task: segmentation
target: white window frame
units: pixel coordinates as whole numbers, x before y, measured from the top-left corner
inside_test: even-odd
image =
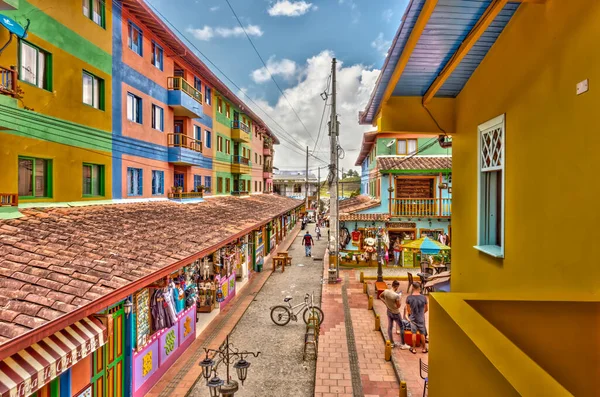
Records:
[[[477,152],[478,158],[477,193],[478,191],[477,214],[477,244],[474,248],[484,253],[497,258],[504,258],[505,250],[505,200],[506,160],[505,151],[506,147],[505,142],[506,135],[505,114],[503,114],[478,126],[477,136],[478,144],[478,148]],[[500,239],[501,245],[491,245],[483,240],[483,209],[482,194],[484,174],[489,171],[501,171],[501,189],[500,198],[501,196],[500,211],[501,216],[500,223]],[[502,129],[501,144],[501,164],[484,170],[482,160],[482,135],[490,130],[499,127]]]
[[[163,132],[164,132],[164,109],[156,104],[152,104],[152,128],[158,131]]]

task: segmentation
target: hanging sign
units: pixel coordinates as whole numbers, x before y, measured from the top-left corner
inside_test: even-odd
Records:
[[[136,315],[136,336],[137,348],[144,346],[150,333],[150,308],[149,310],[150,296],[149,291],[146,287],[134,295]]]

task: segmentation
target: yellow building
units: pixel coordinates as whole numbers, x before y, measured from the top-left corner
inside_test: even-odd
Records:
[[[596,395],[600,389],[600,269],[595,258],[595,237],[600,220],[597,208],[597,157],[600,147],[595,118],[600,101],[600,56],[594,45],[600,37],[600,2],[585,0],[557,1],[472,1],[467,8],[461,1],[411,0],[369,103],[360,117],[363,124],[372,124],[381,132],[430,133],[453,136],[453,220],[451,292],[431,294],[429,373],[430,396],[579,396]]]
[[[61,202],[106,199],[111,197],[112,131],[112,88],[111,84],[112,64],[112,2],[93,0],[81,2],[56,0],[12,0],[0,2],[1,16],[10,18],[12,25],[26,28],[26,34],[15,35],[4,25],[0,27],[0,41],[3,45],[11,40],[0,56],[1,89],[0,95],[0,193],[18,196],[20,203],[37,202]]]

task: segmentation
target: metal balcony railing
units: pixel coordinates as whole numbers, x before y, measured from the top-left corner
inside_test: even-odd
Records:
[[[16,193],[0,193],[0,207],[5,206],[18,206],[18,194]]]
[[[245,165],[249,165],[249,159],[242,156],[236,155],[235,154],[232,158],[232,163],[235,164]]]
[[[168,81],[167,88],[170,90],[180,90],[184,92],[201,104],[202,104],[202,93],[195,88],[186,81],[181,77],[168,77]]]
[[[233,129],[239,129],[247,133],[250,133],[250,127],[246,124],[239,120],[235,120],[231,122],[231,125]]]
[[[2,67],[0,67],[0,93],[6,95],[12,96],[13,97],[17,96],[17,89],[16,82],[17,80],[16,71]]]

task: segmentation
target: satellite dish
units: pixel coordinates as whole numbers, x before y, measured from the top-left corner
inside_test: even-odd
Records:
[[[396,139],[393,139],[385,146],[389,148],[391,147],[396,143]]]

